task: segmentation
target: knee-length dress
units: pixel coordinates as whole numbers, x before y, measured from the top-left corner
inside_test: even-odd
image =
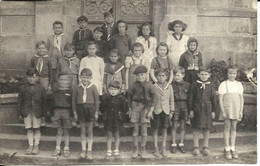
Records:
[[[242,110],[241,109],[241,104],[243,104],[240,96],[243,95],[243,87],[241,83],[241,82],[236,81],[232,81],[226,80],[221,83],[219,87],[218,93],[223,95],[223,100],[224,110],[227,116],[227,119],[237,120],[240,121],[239,115]]]
[[[215,112],[217,100],[216,99],[216,94],[215,90],[214,85],[209,82],[198,83],[201,81],[196,81],[198,82],[193,83],[191,87],[190,95],[189,100],[189,107],[191,111],[192,109],[194,113],[194,117],[191,121],[192,128],[202,129],[202,128],[206,129],[210,129],[212,126],[212,121],[211,112]],[[205,87],[203,85],[204,83]]]

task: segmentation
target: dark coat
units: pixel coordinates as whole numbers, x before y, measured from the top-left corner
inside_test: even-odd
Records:
[[[108,34],[107,31],[107,27],[105,23],[100,27],[103,29],[103,34],[102,39],[107,41],[108,42],[110,41],[108,40],[107,39]],[[117,30],[116,22],[115,21],[111,29],[111,33],[110,40],[112,37],[113,36],[118,33]]]
[[[19,117],[21,115],[26,118],[29,113],[34,113],[34,115],[38,118],[45,117],[46,115],[46,108],[47,94],[45,89],[42,85],[38,84],[34,85],[29,85],[28,83],[20,87],[18,98],[18,104],[17,108]]]

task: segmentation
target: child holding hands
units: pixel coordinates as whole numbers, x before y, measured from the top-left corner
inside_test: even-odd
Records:
[[[211,70],[204,68],[206,67],[201,67],[198,74],[199,80],[192,84],[191,89],[189,101],[189,104],[190,112],[189,112],[191,120],[191,125],[194,130],[193,133],[193,144],[194,142],[193,155],[195,156],[200,154],[199,145],[199,134],[202,130],[204,142],[203,143],[203,147],[202,151],[203,155],[208,156],[210,153],[208,146],[209,136],[209,130],[212,126],[212,118],[213,120],[215,116],[216,104],[216,94],[214,86],[209,80],[210,76],[211,76],[210,71]]]
[[[224,138],[225,146],[224,150],[225,156],[228,159],[237,159],[238,155],[235,146],[236,134],[236,130],[237,122],[242,120],[244,103],[243,92],[243,87],[241,83],[241,82],[236,81],[237,73],[237,67],[235,66],[229,66],[227,70],[228,79],[220,84],[218,91],[219,95],[219,102],[221,110],[222,115],[224,119]],[[230,138],[230,142],[229,144],[229,140]]]

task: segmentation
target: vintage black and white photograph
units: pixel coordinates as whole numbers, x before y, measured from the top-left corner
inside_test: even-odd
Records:
[[[233,164],[257,164],[257,158],[257,0],[56,0],[20,1],[0,0],[0,165],[146,165]]]

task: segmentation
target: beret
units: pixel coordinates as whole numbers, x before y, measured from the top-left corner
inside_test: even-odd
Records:
[[[113,87],[119,89],[120,89],[120,83],[119,82],[115,80],[111,80],[109,83],[108,87]]]
[[[138,66],[136,69],[135,69],[133,74],[146,73],[147,72],[147,68],[143,65]]]

